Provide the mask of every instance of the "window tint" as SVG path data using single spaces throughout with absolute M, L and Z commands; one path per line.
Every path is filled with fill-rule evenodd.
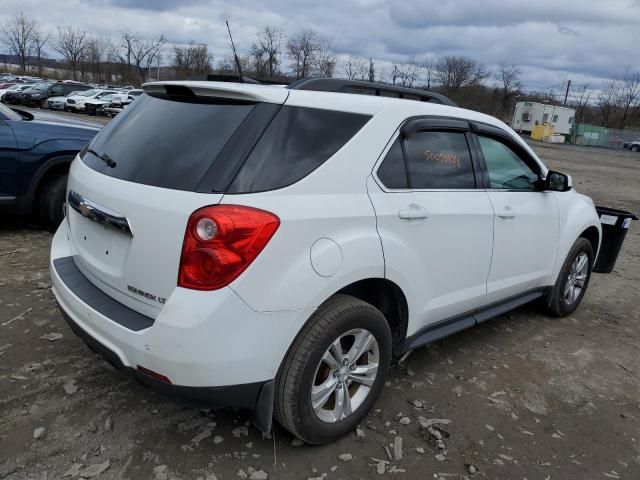
M 479 136 L 479 141 L 488 171 L 490 183 L 490 187 L 496 189 L 519 189 L 532 190 L 536 188 L 536 184 L 538 180 L 538 176 L 511 148 L 499 141 L 489 137 Z
M 370 117 L 365 115 L 308 108 L 283 106 L 251 152 L 230 187 L 228 193 L 252 192 L 270 190 L 285 187 L 298 181 L 316 169 L 332 156 L 364 126 Z
M 106 126 L 91 143 L 90 148 L 99 154 L 107 154 L 116 165 L 112 168 L 107 163 L 91 153 L 86 153 L 82 159 L 88 166 L 106 175 L 125 180 L 154 186 L 193 191 L 220 151 L 255 106 L 248 104 L 214 104 L 181 102 L 155 98 L 148 95 L 142 95 Z
M 377 172 L 378 177 L 385 187 L 392 189 L 404 189 L 408 188 L 406 170 L 400 140 L 396 139 L 380 166 Z
M 475 181 L 470 154 L 466 138 L 464 133 L 428 131 L 414 134 L 406 140 L 405 145 L 412 189 L 475 189 Z

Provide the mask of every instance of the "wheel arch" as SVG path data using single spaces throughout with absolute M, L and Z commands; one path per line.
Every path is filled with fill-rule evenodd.
M 581 232 L 578 238 L 585 238 L 591 243 L 593 250 L 594 255 L 597 259 L 598 251 L 600 244 L 600 233 L 596 226 L 590 226 Z
M 38 200 L 43 188 L 48 181 L 55 176 L 68 173 L 72 161 L 77 152 L 75 151 L 64 151 L 50 154 L 41 166 L 37 170 L 32 179 L 27 196 L 29 207 L 31 210 Z
M 408 303 L 403 291 L 399 286 L 390 280 L 383 278 L 368 278 L 351 283 L 333 294 L 344 294 L 352 296 L 368 303 L 372 305 L 382 312 L 388 322 L 392 334 L 393 348 L 393 354 L 396 355 L 403 353 L 403 347 L 406 336 L 408 323 Z

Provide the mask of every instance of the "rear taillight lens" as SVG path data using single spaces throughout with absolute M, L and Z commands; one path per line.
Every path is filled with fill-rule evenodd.
M 243 272 L 261 252 L 275 233 L 280 223 L 279 218 L 272 213 L 250 207 L 230 205 L 216 205 L 202 208 L 192 213 L 187 225 L 183 244 L 178 277 L 178 286 L 198 290 L 212 290 L 219 289 L 229 284 Z

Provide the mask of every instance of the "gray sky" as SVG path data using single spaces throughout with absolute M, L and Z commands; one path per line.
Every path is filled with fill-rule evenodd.
M 53 30 L 59 26 L 78 26 L 95 35 L 117 36 L 117 32 L 128 29 L 147 35 L 165 34 L 170 42 L 185 43 L 190 40 L 208 44 L 217 61 L 230 51 L 224 21 L 229 18 L 240 53 L 247 53 L 258 31 L 267 25 L 279 26 L 291 35 L 305 28 L 311 28 L 330 37 L 339 59 L 349 55 L 372 57 L 382 67 L 414 57 L 420 60 L 445 55 L 464 55 L 477 59 L 493 72 L 499 62 L 514 63 L 522 68 L 522 79 L 527 89 L 560 89 L 561 83 L 571 78 L 575 85 L 587 83 L 594 89 L 600 88 L 604 79 L 620 74 L 628 63 L 637 68 L 640 63 L 640 0 L 432 0 L 393 2 L 389 0 L 274 0 L 261 2 L 245 0 L 47 0 L 2 0 L 0 23 L 13 13 L 22 11 L 38 20 L 45 28 Z

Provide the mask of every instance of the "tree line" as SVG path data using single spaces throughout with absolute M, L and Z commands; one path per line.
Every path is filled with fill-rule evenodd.
M 564 91 L 553 89 L 543 92 L 525 91 L 522 82 L 522 70 L 516 64 L 502 63 L 492 72 L 479 62 L 471 58 L 454 55 L 420 60 L 415 57 L 385 66 L 379 65 L 372 57 L 338 56 L 335 52 L 330 38 L 309 28 L 290 35 L 277 26 L 267 26 L 256 35 L 246 54 L 238 56 L 244 74 L 259 79 L 287 82 L 308 77 L 334 77 L 377 82 L 435 91 L 449 97 L 461 106 L 484 112 L 509 121 L 517 101 L 535 101 L 564 104 Z M 163 34 L 149 37 L 128 30 L 120 32 L 118 37 L 99 37 L 75 27 L 61 27 L 53 31 L 45 31 L 34 18 L 19 12 L 5 22 L 0 28 L 0 39 L 9 54 L 16 58 L 21 72 L 36 72 L 41 75 L 102 83 L 140 84 L 148 80 L 185 79 L 209 73 L 233 74 L 237 71 L 233 52 L 216 60 L 206 44 L 191 42 L 184 44 L 169 43 Z M 640 72 L 628 66 L 621 74 L 599 86 L 579 85 L 572 89 L 566 105 L 576 109 L 576 123 L 589 123 L 622 129 L 640 126 Z M 62 61 L 47 58 L 47 50 L 56 52 Z

